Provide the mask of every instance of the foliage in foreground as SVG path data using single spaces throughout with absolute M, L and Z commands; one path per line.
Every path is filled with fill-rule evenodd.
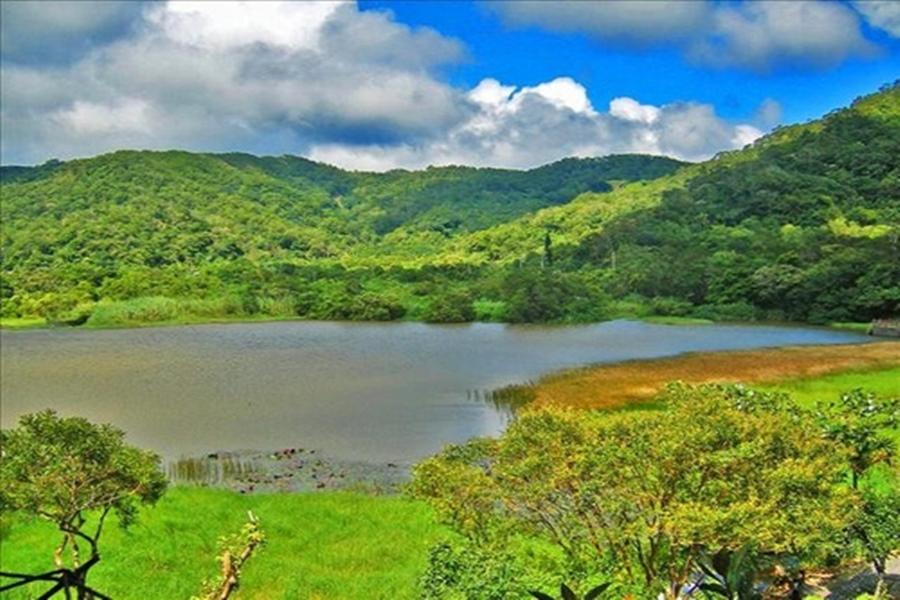
M 214 559 L 220 552 L 219 538 L 231 536 L 245 525 L 247 510 L 259 515 L 267 540 L 266 547 L 247 562 L 240 576 L 240 592 L 234 597 L 246 600 L 269 600 L 273 598 L 347 600 L 387 598 L 394 600 L 419 600 L 416 581 L 426 565 L 428 548 L 447 532 L 436 525 L 428 506 L 401 498 L 334 492 L 307 494 L 273 494 L 243 495 L 230 491 L 174 485 L 153 508 L 141 512 L 139 520 L 125 531 L 110 522 L 103 536 L 103 560 L 91 571 L 92 584 L 117 600 L 185 600 L 199 592 L 204 581 L 218 581 L 222 572 Z M 3 515 L 0 529 L 3 569 L 30 572 L 51 567 L 56 530 L 48 523 L 15 515 Z M 34 595 L 12 592 L 3 596 L 4 600 L 29 600 Z
M 800 410 L 784 394 L 756 392 L 740 387 L 674 385 L 662 397 L 668 408 L 659 412 L 587 413 L 550 408 L 523 413 L 499 440 L 479 440 L 451 448 L 417 466 L 410 493 L 433 504 L 440 518 L 465 538 L 441 551 L 448 556 L 480 556 L 478 575 L 502 573 L 502 584 L 492 598 L 516 598 L 529 589 L 548 589 L 562 580 L 585 586 L 589 577 L 610 578 L 621 595 L 676 598 L 697 590 L 727 598 L 751 598 L 759 572 L 777 569 L 786 585 L 801 588 L 806 570 L 837 564 L 849 555 L 871 557 L 900 549 L 900 531 L 880 522 L 877 547 L 859 535 L 863 524 L 880 518 L 867 507 L 867 496 L 848 483 L 856 461 L 851 445 L 823 435 L 822 423 L 811 413 Z M 474 583 L 462 572 L 433 591 L 434 598 L 482 598 L 468 591 Z M 873 428 L 870 444 L 893 453 L 889 433 Z M 896 411 L 895 402 L 887 402 L 876 413 Z M 837 407 L 830 414 L 840 422 L 846 415 Z M 547 572 L 558 578 L 547 586 Z
M 245 564 L 257 549 L 265 543 L 265 536 L 259 525 L 259 520 L 252 512 L 248 510 L 248 521 L 241 529 L 239 533 L 221 537 L 219 541 L 219 553 L 217 558 L 221 568 L 221 574 L 218 580 L 212 581 L 208 580 L 204 582 L 199 596 L 195 596 L 190 600 L 227 600 L 238 588 L 240 584 L 240 576 Z
M 0 513 L 19 512 L 46 520 L 54 524 L 63 536 L 53 555 L 56 570 L 46 574 L 40 579 L 58 582 L 52 590 L 74 589 L 81 593 L 86 590 L 96 594 L 86 583 L 89 570 L 100 560 L 99 544 L 106 518 L 112 511 L 123 528 L 132 523 L 141 504 L 154 504 L 166 490 L 166 480 L 161 471 L 158 455 L 126 445 L 123 432 L 109 425 L 95 425 L 82 418 L 63 418 L 50 410 L 22 417 L 18 428 L 0 431 Z M 23 585 L 31 581 L 27 575 L 15 578 Z

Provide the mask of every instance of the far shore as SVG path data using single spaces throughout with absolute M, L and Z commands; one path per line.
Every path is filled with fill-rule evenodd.
M 156 321 L 136 321 L 124 323 L 97 325 L 88 324 L 73 325 L 51 322 L 41 317 L 0 318 L 0 329 L 10 331 L 33 330 L 57 330 L 64 331 L 126 329 L 133 329 L 155 327 L 174 327 L 191 325 L 264 323 L 275 322 L 305 322 L 311 320 L 295 316 L 245 315 L 232 317 L 188 317 L 174 320 Z M 392 321 L 375 321 L 379 323 L 392 323 L 415 322 L 439 325 L 464 325 L 474 323 L 494 323 L 512 325 L 587 325 L 617 320 L 631 320 L 660 325 L 679 326 L 692 326 L 722 324 L 766 326 L 803 327 L 835 329 L 865 334 L 869 333 L 872 324 L 861 322 L 836 322 L 824 324 L 784 321 L 715 321 L 708 319 L 692 317 L 653 315 L 647 316 L 622 314 L 603 321 L 589 322 L 553 322 L 513 323 L 498 321 L 476 321 L 445 323 L 439 323 L 410 319 L 403 319 Z M 349 320 L 340 322 L 359 323 L 368 321 Z

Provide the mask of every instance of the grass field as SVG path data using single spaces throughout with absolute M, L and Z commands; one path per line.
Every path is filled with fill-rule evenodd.
M 894 367 L 854 370 L 817 377 L 796 378 L 758 387 L 762 389 L 783 391 L 791 394 L 798 403 L 804 406 L 812 406 L 816 400 L 832 397 L 836 394 L 858 388 L 862 388 L 886 397 L 895 396 L 900 396 L 900 366 Z
M 199 591 L 203 579 L 217 575 L 216 550 L 217 537 L 238 532 L 250 509 L 258 516 L 268 541 L 259 553 L 252 556 L 243 573 L 238 599 L 395 599 L 416 598 L 417 578 L 424 568 L 428 549 L 442 533 L 426 506 L 397 497 L 380 497 L 340 493 L 243 495 L 228 491 L 181 487 L 171 489 L 157 506 L 143 510 L 138 523 L 126 532 L 114 526 L 108 528 L 101 543 L 102 560 L 92 571 L 89 581 L 99 590 L 117 599 L 154 600 L 186 600 Z M 51 525 L 38 521 L 5 523 L 0 534 L 0 562 L 4 571 L 35 572 L 52 569 L 53 546 L 59 541 Z M 8 593 L 3 598 L 20 599 L 37 597 L 40 584 L 27 593 Z
M 801 395 L 816 392 L 814 384 L 802 381 L 842 372 L 900 368 L 900 343 L 891 341 L 858 345 L 805 346 L 728 352 L 694 353 L 663 359 L 633 361 L 611 365 L 599 365 L 552 374 L 538 381 L 530 392 L 536 405 L 556 404 L 581 408 L 617 408 L 649 400 L 673 380 L 687 383 L 738 382 L 757 385 L 791 380 Z M 852 381 L 861 384 L 848 387 L 869 387 L 868 381 L 889 386 L 891 378 L 860 373 L 846 381 L 835 381 L 841 384 Z M 828 387 L 829 383 L 821 383 L 819 387 Z

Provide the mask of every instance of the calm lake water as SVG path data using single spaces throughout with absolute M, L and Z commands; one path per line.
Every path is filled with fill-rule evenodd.
M 494 324 L 453 325 L 292 322 L 192 326 L 122 330 L 48 330 L 0 332 L 0 412 L 3 428 L 13 425 L 21 414 L 49 407 L 62 413 L 112 423 L 126 430 L 130 441 L 171 458 L 213 451 L 294 447 L 316 448 L 335 458 L 410 461 L 438 451 L 443 444 L 501 431 L 506 421 L 504 414 L 488 404 L 469 398 L 471 392 L 529 380 L 551 371 L 582 364 L 664 356 L 690 351 L 747 348 L 778 345 L 865 342 L 866 336 L 822 329 L 763 326 L 665 326 L 625 321 L 579 326 L 509 326 Z

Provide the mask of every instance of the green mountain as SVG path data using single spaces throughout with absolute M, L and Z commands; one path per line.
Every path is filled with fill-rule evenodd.
M 0 294 L 3 317 L 36 316 L 98 325 L 152 321 L 245 317 L 254 315 L 352 319 L 382 319 L 572 321 L 647 314 L 824 321 L 862 320 L 896 313 L 900 298 L 900 258 L 897 246 L 900 217 L 900 96 L 896 83 L 818 121 L 780 129 L 747 148 L 693 166 L 666 158 L 632 155 L 566 160 L 528 171 L 450 167 L 380 173 L 350 172 L 296 157 L 123 151 L 88 159 L 0 169 L 2 271 Z

